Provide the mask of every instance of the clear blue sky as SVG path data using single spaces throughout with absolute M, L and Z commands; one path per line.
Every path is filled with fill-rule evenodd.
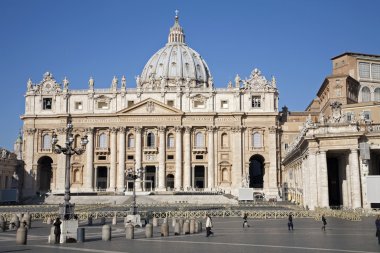
M 280 95 L 280 106 L 287 105 L 291 111 L 303 110 L 314 97 L 325 76 L 331 74 L 331 63 L 330 58 L 347 51 L 375 54 L 380 54 L 380 1 L 360 0 L 354 1 L 344 0 L 314 0 L 218 1 L 190 0 L 175 1 L 69 0 L 63 1 L 21 0 L 0 0 L 0 105 L 2 110 L 0 129 L 0 146 L 11 149 L 23 122 L 19 118 L 24 112 L 24 96 L 26 89 L 26 83 L 29 77 L 36 83 L 40 81 L 44 72 L 50 71 L 60 83 L 66 75 L 70 82 L 70 89 L 86 89 L 89 76 L 95 77 L 95 88 L 108 88 L 114 75 L 127 77 L 127 87 L 135 86 L 134 76 L 140 74 L 147 60 L 166 43 L 169 30 L 174 21 L 174 9 L 180 10 L 180 24 L 184 27 L 187 44 L 201 54 L 208 64 L 217 87 L 226 87 L 227 83 L 238 73 L 243 78 L 248 76 L 254 67 L 259 68 L 268 79 L 274 74 L 277 78 Z

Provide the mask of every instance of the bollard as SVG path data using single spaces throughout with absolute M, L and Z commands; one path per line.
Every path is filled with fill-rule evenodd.
M 195 221 L 196 220 L 192 219 L 190 221 L 190 232 L 189 230 L 190 234 L 194 234 L 195 232 Z
M 153 237 L 153 228 L 152 224 L 147 224 L 145 228 L 145 232 L 146 238 L 150 238 Z
M 16 236 L 16 244 L 22 245 L 26 245 L 27 243 L 27 229 L 25 227 L 21 227 L 17 229 Z
M 134 239 L 134 226 L 131 224 L 127 224 L 126 227 L 126 239 Z
M 54 244 L 55 242 L 55 235 L 54 230 L 55 232 L 55 226 L 52 226 L 50 232 L 49 238 L 48 241 L 50 244 Z
M 117 218 L 115 215 L 112 220 L 112 225 L 116 225 L 117 223 Z
M 100 225 L 105 225 L 106 220 L 105 217 L 101 217 L 100 220 Z
M 165 237 L 169 236 L 169 227 L 167 223 L 163 223 L 161 226 L 161 236 Z
M 5 231 L 6 227 L 6 223 L 3 216 L 0 216 L 0 231 L 3 232 Z
M 105 241 L 110 241 L 111 239 L 111 227 L 108 225 L 103 225 L 102 230 L 102 240 Z
M 88 226 L 92 226 L 93 222 L 93 218 L 90 216 L 89 215 L 88 220 L 87 222 Z
M 154 227 L 157 227 L 158 225 L 158 219 L 155 217 L 153 217 L 153 221 L 152 222 Z
M 172 227 L 175 227 L 175 225 L 177 222 L 178 221 L 174 218 L 172 218 Z
M 49 226 L 50 225 L 52 224 L 52 220 L 51 217 L 48 217 L 46 222 Z
M 183 229 L 182 234 L 186 235 L 184 234 L 190 234 L 190 224 L 188 220 L 186 220 L 183 225 Z
M 180 235 L 181 231 L 179 222 L 176 222 L 174 230 L 174 235 Z
M 77 242 L 85 242 L 85 228 L 77 228 Z

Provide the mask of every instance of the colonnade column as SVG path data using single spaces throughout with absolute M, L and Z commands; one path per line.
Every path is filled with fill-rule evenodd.
M 309 170 L 310 181 L 309 184 L 309 197 L 310 195 L 309 208 L 313 211 L 317 205 L 318 196 L 317 185 L 317 169 L 316 162 L 317 164 L 316 154 L 316 150 L 309 150 L 308 162 Z
M 360 208 L 361 206 L 361 193 L 360 180 L 359 163 L 358 156 L 358 152 L 356 148 L 352 148 L 354 149 L 351 149 L 350 157 L 350 161 L 351 181 L 351 186 L 352 204 L 352 208 Z
M 125 139 L 125 134 L 126 128 L 124 127 L 120 127 L 119 130 L 119 164 L 117 176 L 117 191 L 119 192 L 123 192 L 125 188 L 125 157 L 126 152 L 125 148 L 126 146 Z
M 115 191 L 116 189 L 116 172 L 117 152 L 117 128 L 114 128 L 114 127 L 110 129 L 110 161 L 109 180 L 109 191 Z
M 215 127 L 213 126 L 211 126 L 207 128 L 208 134 L 208 176 L 207 180 L 208 184 L 208 189 L 211 190 L 214 186 L 214 131 Z
M 190 139 L 191 127 L 185 127 L 184 140 L 184 147 L 185 151 L 184 156 L 184 188 L 185 190 L 190 188 L 191 186 L 191 146 Z
M 34 137 L 36 130 L 35 128 L 27 128 L 24 133 L 26 133 L 25 144 L 24 156 L 25 158 L 25 169 L 28 174 L 29 172 L 29 176 L 24 177 L 25 182 L 24 183 L 24 189 L 23 194 L 28 195 L 34 195 L 35 193 L 34 185 L 35 183 L 33 179 L 32 178 L 33 162 L 34 150 Z M 58 158 L 62 156 L 57 156 L 57 160 Z M 54 176 L 57 178 L 57 175 Z M 58 168 L 58 163 L 57 166 Z
M 137 173 L 137 170 L 142 167 L 142 139 L 141 137 L 142 127 L 134 127 L 136 139 L 136 144 L 135 151 L 136 149 L 135 158 L 135 173 Z M 141 179 L 139 178 L 138 177 L 135 181 L 135 188 L 137 191 L 141 191 Z
M 180 190 L 182 187 L 182 126 L 177 126 L 175 127 L 176 135 L 176 150 L 175 177 L 175 188 L 176 190 Z
M 58 155 L 57 158 L 57 168 L 56 179 L 57 177 L 56 186 L 55 185 L 56 189 L 58 192 L 64 192 L 65 188 L 65 180 L 61 180 L 66 178 L 66 172 L 65 174 L 66 168 L 65 170 L 66 164 L 66 156 L 64 155 Z M 64 147 L 65 146 L 66 136 L 66 128 L 58 128 L 60 129 L 56 129 L 56 130 L 58 134 L 58 140 L 59 140 L 58 144 Z M 35 180 L 37 181 L 37 177 Z
M 274 126 L 269 128 L 269 163 L 268 170 L 269 168 L 267 180 L 268 179 L 270 184 L 266 184 L 268 185 L 270 194 L 274 195 L 278 195 L 277 182 L 277 176 L 276 178 L 277 172 L 277 136 L 276 138 L 277 128 Z
M 242 158 L 241 151 L 242 145 L 241 136 L 242 126 L 232 127 L 233 135 L 233 151 L 232 179 L 232 188 L 233 188 L 237 189 L 242 187 L 241 183 L 242 177 Z
M 320 151 L 318 159 L 318 168 L 320 172 L 319 173 L 319 186 L 320 192 L 319 197 L 320 195 L 320 201 L 319 206 L 325 208 L 325 207 L 329 207 L 329 202 L 328 183 L 328 175 L 327 166 L 326 151 Z
M 159 132 L 159 157 L 158 176 L 158 190 L 160 191 L 164 191 L 165 189 L 165 177 L 166 173 L 165 158 L 165 143 L 166 145 L 165 139 L 166 141 L 165 134 L 165 129 L 167 129 L 163 126 L 161 126 L 158 128 Z
M 87 128 L 86 131 L 87 136 L 88 140 L 88 144 L 86 146 L 86 171 L 84 179 L 84 185 L 85 191 L 92 191 L 94 190 L 93 181 L 93 177 L 94 169 L 93 165 L 94 159 L 94 142 L 93 133 L 94 129 L 92 128 Z

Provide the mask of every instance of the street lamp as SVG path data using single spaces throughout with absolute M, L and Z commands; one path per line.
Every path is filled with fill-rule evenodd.
M 135 215 L 137 214 L 136 199 L 136 194 L 135 190 L 136 186 L 135 187 L 136 181 L 136 179 L 141 179 L 143 178 L 143 174 L 144 168 L 139 168 L 135 171 L 131 168 L 130 167 L 127 171 L 127 175 L 128 179 L 133 180 L 133 199 L 132 203 L 133 215 Z
M 57 144 L 58 142 L 57 134 L 53 132 L 52 139 L 52 148 L 54 153 L 58 154 L 62 153 L 66 156 L 65 179 L 65 185 L 64 204 L 60 206 L 60 214 L 63 220 L 67 220 L 72 219 L 74 215 L 74 205 L 70 203 L 70 170 L 71 156 L 75 154 L 80 155 L 85 152 L 85 148 L 88 142 L 87 135 L 81 138 L 80 143 L 81 147 L 73 148 L 73 142 L 74 144 L 73 126 L 70 119 L 65 130 L 66 134 L 66 139 L 65 146 L 63 147 Z

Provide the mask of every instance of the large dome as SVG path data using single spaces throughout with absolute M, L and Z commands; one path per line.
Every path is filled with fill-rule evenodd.
M 206 63 L 200 55 L 200 54 L 185 44 L 185 37 L 183 30 L 178 21 L 178 14 L 175 17 L 175 23 L 170 30 L 167 44 L 153 55 L 146 64 L 140 77 L 140 85 L 153 88 L 156 87 L 176 86 L 205 87 L 212 86 L 212 78 L 208 67 Z

